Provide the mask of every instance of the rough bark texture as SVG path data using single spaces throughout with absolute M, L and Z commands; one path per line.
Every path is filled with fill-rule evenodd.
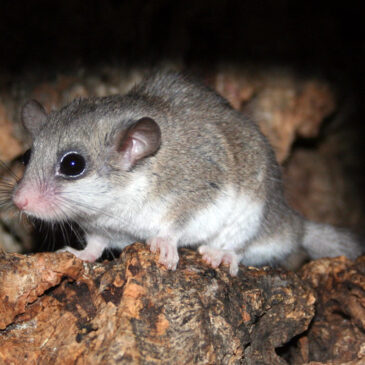
M 364 299 L 365 285 L 365 256 L 354 263 L 344 258 L 324 259 L 309 263 L 302 270 L 299 277 L 293 273 L 267 268 L 261 269 L 242 267 L 236 278 L 231 278 L 225 268 L 214 270 L 206 266 L 195 251 L 182 249 L 178 270 L 172 273 L 157 263 L 157 257 L 149 252 L 145 245 L 137 243 L 125 249 L 119 259 L 92 264 L 83 262 L 67 253 L 56 254 L 46 253 L 25 256 L 17 254 L 3 254 L 0 259 L 0 362 L 6 364 L 119 364 L 302 364 L 306 363 L 331 364 L 362 364 L 365 359 L 365 306 Z
M 324 259 L 312 262 L 303 267 L 300 274 L 301 278 L 311 285 L 317 294 L 316 314 L 310 327 L 306 334 L 300 337 L 298 341 L 298 351 L 293 351 L 292 364 L 301 364 L 311 361 L 331 362 L 341 364 L 365 364 L 365 255 L 353 262 L 343 257 L 332 259 Z
M 288 70 L 284 73 L 277 70 L 265 70 L 245 69 L 226 66 L 216 73 L 214 86 L 217 91 L 230 101 L 235 108 L 246 112 L 258 123 L 263 133 L 267 136 L 275 151 L 278 160 L 281 164 L 288 158 L 292 145 L 298 137 L 309 138 L 317 137 L 323 120 L 334 112 L 336 107 L 335 95 L 327 83 L 319 79 L 302 79 L 293 74 Z
M 2 255 L 0 262 L 0 362 L 7 364 L 112 364 L 116 363 L 151 364 L 285 364 L 284 360 L 276 354 L 275 349 L 285 345 L 295 336 L 306 330 L 314 313 L 314 292 L 294 274 L 272 269 L 241 268 L 237 278 L 230 277 L 226 269 L 214 270 L 204 265 L 196 252 L 186 249 L 181 251 L 181 259 L 177 271 L 171 272 L 157 263 L 157 258 L 142 244 L 135 244 L 125 249 L 120 258 L 113 261 L 93 264 L 82 262 L 67 253 L 58 254 L 46 253 L 24 256 L 17 254 Z

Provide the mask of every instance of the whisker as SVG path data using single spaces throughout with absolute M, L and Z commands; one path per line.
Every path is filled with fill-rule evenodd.
M 5 163 L 1 160 L 0 161 L 0 166 L 1 166 L 7 171 L 14 177 L 16 181 L 19 181 L 19 178 L 11 168 Z
M 113 249 L 109 247 L 106 248 L 106 249 L 114 261 L 116 258 L 117 258 L 115 254 L 114 253 Z
M 4 177 L 1 178 L 0 187 L 3 188 L 3 187 L 6 188 L 1 190 L 5 191 L 7 190 L 11 191 L 14 187 L 16 183 L 16 181 L 13 181 L 8 179 Z
M 75 229 L 72 223 L 69 226 L 72 232 L 75 236 L 79 242 L 83 242 L 84 240 L 82 236 L 80 234 L 77 229 Z M 85 232 L 83 228 L 81 226 L 80 228 Z
M 73 209 L 74 211 L 76 206 L 77 207 L 78 213 L 84 213 L 88 214 L 90 212 L 88 211 L 94 212 L 120 222 L 123 223 L 128 223 L 126 220 L 121 217 L 116 217 L 107 212 L 106 211 L 88 204 L 80 201 L 76 201 L 72 199 L 68 198 L 62 197 L 62 200 L 59 201 L 63 204 L 68 204 L 68 207 Z M 79 209 L 81 208 L 79 207 L 83 208 L 85 209 Z

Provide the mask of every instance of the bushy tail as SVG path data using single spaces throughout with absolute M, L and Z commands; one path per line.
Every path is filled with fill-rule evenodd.
M 330 225 L 317 223 L 306 221 L 305 224 L 305 231 L 302 245 L 312 259 L 315 259 L 323 257 L 334 257 L 343 255 L 352 260 L 364 253 L 364 249 L 355 235 L 348 231 L 334 227 Z

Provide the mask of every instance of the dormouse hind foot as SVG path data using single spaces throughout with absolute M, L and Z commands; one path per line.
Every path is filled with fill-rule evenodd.
M 229 271 L 232 276 L 237 276 L 238 270 L 239 258 L 233 251 L 210 247 L 206 245 L 201 245 L 198 250 L 201 255 L 203 260 L 209 265 L 214 268 L 218 268 L 221 264 L 225 264 L 229 266 Z
M 179 259 L 178 251 L 176 242 L 170 239 L 161 237 L 157 237 L 150 239 L 146 242 L 150 247 L 151 252 L 155 253 L 159 250 L 160 253 L 159 258 L 159 262 L 164 265 L 167 269 L 172 270 L 176 270 Z

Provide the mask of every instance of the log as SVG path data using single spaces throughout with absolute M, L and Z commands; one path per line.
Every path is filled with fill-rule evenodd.
M 329 259 L 323 259 L 311 262 L 302 268 L 299 276 L 315 290 L 317 299 L 315 316 L 307 332 L 298 341 L 298 351 L 292 351 L 291 364 L 301 364 L 313 361 L 320 361 L 324 363 L 347 364 L 365 364 L 365 255 L 353 262 L 344 257 Z
M 294 273 L 270 268 L 241 267 L 237 277 L 231 277 L 225 267 L 215 270 L 205 265 L 196 251 L 185 249 L 180 250 L 181 258 L 176 272 L 169 271 L 158 263 L 158 257 L 150 252 L 145 244 L 137 243 L 126 248 L 118 259 L 96 263 L 85 263 L 68 253 L 42 253 L 30 255 L 4 254 L 0 257 L 0 362 L 6 364 L 197 364 L 286 364 L 285 360 L 275 352 L 307 329 L 314 314 L 315 292 Z

